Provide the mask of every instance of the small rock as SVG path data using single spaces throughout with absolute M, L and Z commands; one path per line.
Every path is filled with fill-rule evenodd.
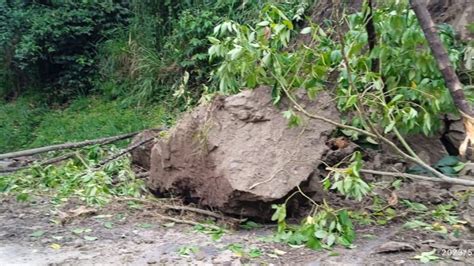
M 429 244 L 434 243 L 437 241 L 430 239 L 426 239 L 428 240 L 425 240 L 419 243 L 424 244 Z
M 450 246 L 456 246 L 456 247 L 461 245 L 463 241 L 459 239 L 455 239 L 451 237 L 450 236 L 451 240 L 450 238 L 451 241 L 447 244 Z
M 375 253 L 388 253 L 393 252 L 410 251 L 414 251 L 415 249 L 411 244 L 404 242 L 399 242 L 391 241 L 383 244 L 376 248 Z
M 73 243 L 75 248 L 79 248 L 83 246 L 83 241 L 79 239 L 78 239 L 73 242 L 75 243 Z
M 465 250 L 474 250 L 474 243 L 473 241 L 463 240 L 460 246 L 460 249 Z
M 157 264 L 157 261 L 155 260 L 150 260 L 146 262 L 148 263 L 146 264 L 151 264 L 149 265 L 153 264 Z
M 397 260 L 392 262 L 394 263 L 392 264 L 398 265 L 402 265 L 406 264 L 406 261 L 404 260 Z

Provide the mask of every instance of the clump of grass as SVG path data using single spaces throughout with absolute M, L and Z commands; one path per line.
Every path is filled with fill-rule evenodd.
M 35 138 L 30 146 L 41 146 L 50 144 L 96 138 L 140 130 L 151 127 L 155 127 L 166 123 L 165 116 L 165 110 L 158 106 L 152 106 L 145 108 L 139 107 L 123 106 L 117 101 L 104 101 L 99 98 L 81 98 L 73 102 L 67 109 L 56 111 L 49 115 L 44 117 L 42 122 L 37 128 L 35 132 Z
M 8 103 L 4 102 L 0 102 L 0 151 L 1 153 L 15 150 L 21 147 L 28 147 L 34 138 L 33 133 L 43 120 L 43 117 L 48 115 L 51 111 L 44 104 L 40 103 L 31 97 L 21 97 L 14 102 Z
M 8 103 L 0 103 L 0 145 L 0 152 L 6 152 L 26 148 L 37 147 L 71 141 L 77 141 L 127 133 L 171 123 L 173 115 L 167 112 L 163 107 L 155 105 L 144 107 L 139 107 L 128 105 L 124 105 L 118 100 L 113 101 L 102 98 L 80 98 L 72 101 L 68 107 L 62 109 L 58 108 L 49 108 L 36 99 L 29 97 L 20 97 L 16 101 Z

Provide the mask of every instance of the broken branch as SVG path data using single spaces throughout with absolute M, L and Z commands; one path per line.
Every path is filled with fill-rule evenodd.
M 464 185 L 469 186 L 474 186 L 474 181 L 464 179 L 454 178 L 449 177 L 439 172 L 435 169 L 420 159 L 415 157 L 411 156 L 400 149 L 396 144 L 380 134 L 376 130 L 375 134 L 366 130 L 347 125 L 342 124 L 331 120 L 321 116 L 312 114 L 305 110 L 293 97 L 288 91 L 287 89 L 283 88 L 283 90 L 290 101 L 294 106 L 294 108 L 308 117 L 314 119 L 316 119 L 327 122 L 338 127 L 353 130 L 357 132 L 361 133 L 365 135 L 377 138 L 388 145 L 393 149 L 403 158 L 424 168 L 438 177 L 437 181 L 442 182 Z
M 470 180 L 459 178 L 451 178 L 447 181 L 440 178 L 411 174 L 406 173 L 394 172 L 381 171 L 366 169 L 361 169 L 359 172 L 363 173 L 379 175 L 398 177 L 403 177 L 412 179 L 416 179 L 435 182 L 442 182 L 460 185 L 469 186 L 474 186 L 474 180 Z
M 125 149 L 103 160 L 94 166 L 95 169 L 99 169 L 108 163 L 117 159 L 128 153 L 137 148 L 155 139 L 155 137 L 151 137 L 136 143 Z
M 25 156 L 29 156 L 33 155 L 52 151 L 56 151 L 68 149 L 73 149 L 92 145 L 99 144 L 103 145 L 107 144 L 121 140 L 130 138 L 134 136 L 140 132 L 132 132 L 134 133 L 129 133 L 115 136 L 96 139 L 70 143 L 66 143 L 48 146 L 26 150 L 13 152 L 2 154 L 0 154 L 0 160 L 3 159 L 15 158 Z

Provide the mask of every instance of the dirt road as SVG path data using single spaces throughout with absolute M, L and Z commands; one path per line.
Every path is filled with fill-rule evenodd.
M 139 208 L 122 203 L 110 204 L 106 207 L 87 217 L 79 217 L 62 226 L 58 220 L 58 213 L 47 200 L 32 203 L 19 203 L 12 199 L 2 199 L 0 209 L 0 265 L 125 265 L 181 264 L 186 263 L 199 264 L 215 264 L 238 265 L 249 263 L 298 264 L 316 265 L 325 264 L 371 264 L 375 263 L 408 264 L 418 263 L 413 257 L 422 252 L 437 248 L 441 259 L 450 264 L 474 264 L 474 255 L 450 258 L 441 254 L 443 248 L 452 249 L 468 248 L 474 238 L 472 232 L 456 239 L 432 233 L 401 230 L 401 225 L 393 225 L 385 227 L 358 228 L 358 237 L 353 250 L 337 247 L 333 250 L 313 251 L 303 247 L 291 247 L 287 245 L 270 241 L 273 231 L 272 226 L 255 229 L 226 231 L 219 240 L 213 240 L 211 235 L 187 225 L 173 224 L 160 220 L 153 209 Z M 374 252 L 387 241 L 398 241 L 408 243 L 414 247 L 416 251 L 379 254 Z M 61 207 L 65 209 L 78 208 L 74 204 L 67 204 Z

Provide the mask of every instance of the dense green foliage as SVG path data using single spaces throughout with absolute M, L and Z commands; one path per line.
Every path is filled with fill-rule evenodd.
M 351 124 L 368 129 L 371 123 L 385 128 L 385 134 L 398 127 L 403 133 L 414 132 L 433 133 L 440 125 L 438 115 L 455 111 L 451 98 L 420 28 L 412 11 L 405 9 L 406 5 L 390 5 L 385 8 L 379 8 L 374 15 L 374 21 L 379 39 L 378 45 L 372 50 L 366 49 L 368 41 L 363 12 L 341 16 L 344 26 L 335 20 L 324 27 L 317 25 L 311 25 L 300 32 L 304 35 L 310 35 L 310 42 L 293 50 L 281 49 L 288 47 L 290 36 L 296 34 L 291 20 L 274 6 L 263 10 L 263 20 L 253 25 L 226 22 L 219 25 L 210 40 L 213 44 L 209 51 L 211 58 L 218 58 L 222 60 L 214 74 L 214 78 L 219 81 L 220 91 L 232 92 L 245 87 L 253 88 L 259 85 L 269 85 L 274 87 L 273 97 L 277 103 L 283 95 L 290 96 L 295 89 L 304 88 L 311 97 L 316 97 L 318 91 L 323 90 L 328 82 L 336 82 L 337 103 L 340 110 L 350 112 Z M 444 24 L 440 29 L 451 60 L 456 66 L 462 62 L 463 47 L 455 41 L 452 29 Z M 372 72 L 371 63 L 375 57 L 381 62 L 380 72 Z M 287 114 L 291 121 L 297 124 L 299 120 L 290 110 Z M 330 80 L 330 73 L 340 73 L 336 80 Z M 356 132 L 345 131 L 355 139 L 360 138 Z M 342 33 L 342 27 L 348 27 L 348 32 Z M 339 33 L 343 37 L 344 43 L 338 40 Z M 356 110 L 360 111 L 358 116 L 352 116 Z M 346 59 L 350 66 L 346 66 Z
M 4 1 L 0 2 L 0 46 L 2 50 L 0 54 L 4 66 L 3 75 L 7 75 L 10 82 L 4 85 L 3 93 L 17 95 L 29 87 L 44 91 L 50 96 L 61 99 L 68 96 L 87 93 L 90 89 L 97 67 L 95 50 L 97 46 L 112 29 L 125 25 L 127 16 L 129 12 L 125 5 L 115 1 Z
M 214 83 L 208 81 L 214 66 L 207 53 L 209 45 L 208 37 L 219 23 L 232 20 L 244 23 L 258 21 L 261 9 L 273 2 L 297 20 L 301 20 L 305 9 L 311 1 L 298 3 L 277 0 L 273 1 L 206 0 L 170 1 L 155 0 L 137 1 L 101 1 L 97 0 L 79 1 L 56 0 L 52 1 L 13 1 L 0 0 L 0 91 L 0 96 L 6 100 L 0 108 L 0 116 L 4 122 L 0 127 L 0 151 L 4 151 L 48 144 L 69 140 L 78 140 L 125 132 L 155 125 L 162 110 L 167 109 L 168 123 L 176 113 L 193 105 L 199 100 L 201 92 L 214 90 Z M 92 95 L 93 99 L 80 99 Z M 140 111 L 144 116 L 138 117 Z
M 137 15 L 131 21 L 130 27 L 114 32 L 115 38 L 105 42 L 100 53 L 101 59 L 101 83 L 99 87 L 106 96 L 115 97 L 127 95 L 129 101 L 142 103 L 157 100 L 170 102 L 170 97 L 183 82 L 183 77 L 186 76 L 186 94 L 181 93 L 177 96 L 188 96 L 186 103 L 196 103 L 202 91 L 213 85 L 208 83 L 209 75 L 214 67 L 209 61 L 209 57 L 207 52 L 209 45 L 208 36 L 212 34 L 215 26 L 224 21 L 233 20 L 247 23 L 258 20 L 260 10 L 266 6 L 268 2 L 274 2 L 297 18 L 301 18 L 303 12 L 309 5 L 309 1 L 303 1 L 299 3 L 288 3 L 284 1 L 248 1 L 226 0 L 213 1 L 205 0 L 195 1 L 145 1 L 140 4 L 135 4 L 133 10 Z M 180 102 L 180 108 L 184 105 Z

